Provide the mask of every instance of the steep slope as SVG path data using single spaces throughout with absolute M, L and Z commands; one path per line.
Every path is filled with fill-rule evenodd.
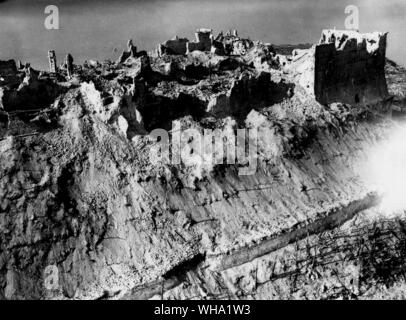
M 158 69 L 165 59 L 188 65 L 182 57 L 130 57 L 123 63 L 76 67 L 76 78 L 57 82 L 62 90 L 53 104 L 38 111 L 8 112 L 10 118 L 0 143 L 0 298 L 58 298 L 62 299 L 143 298 L 303 298 L 376 297 L 401 286 L 403 223 L 403 216 L 381 219 L 372 214 L 382 195 L 369 180 L 371 153 L 386 143 L 397 130 L 385 100 L 373 106 L 352 106 L 339 103 L 323 106 L 310 96 L 279 63 L 283 58 L 259 46 L 252 50 L 264 58 L 264 64 L 252 66 L 252 51 L 235 63 L 227 62 L 227 70 L 211 69 L 204 79 L 196 80 L 183 67 L 175 66 L 173 73 Z M 187 148 L 182 163 L 176 164 L 151 157 L 151 152 L 159 143 L 156 137 L 145 135 L 151 129 L 171 127 L 172 121 L 182 129 L 216 129 L 233 133 L 238 129 L 250 129 L 258 133 L 257 153 L 246 162 L 215 164 L 205 161 L 206 154 L 193 147 L 194 139 L 182 139 L 182 146 Z M 245 97 L 264 85 L 263 70 L 268 69 L 267 94 L 253 103 L 237 101 L 240 93 Z M 390 63 L 389 92 L 397 91 L 396 79 L 404 76 L 403 70 Z M 220 94 L 229 98 L 225 114 L 213 112 L 210 107 Z M 188 56 L 204 69 L 216 55 L 195 53 Z M 241 170 L 252 164 L 257 164 L 251 175 L 241 175 Z M 358 287 L 347 277 L 358 271 Z M 389 273 L 382 275 L 382 269 L 387 268 L 387 257 L 391 261 Z M 366 257 L 381 253 L 377 261 Z M 381 284 L 390 285 L 392 289 L 382 289 Z

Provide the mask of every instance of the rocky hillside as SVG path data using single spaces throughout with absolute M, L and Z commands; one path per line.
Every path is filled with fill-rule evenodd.
M 385 69 L 389 95 L 376 102 L 350 105 L 338 102 L 322 105 L 300 82 L 289 47 L 284 48 L 227 35 L 215 39 L 212 52 L 196 50 L 179 54 L 170 51 L 176 39 L 161 46 L 161 53 L 138 52 L 133 46 L 116 62 L 89 62 L 75 68 L 72 78 L 62 68 L 56 73 L 40 72 L 8 62 L 0 64 L 1 137 L 0 148 L 0 299 L 128 299 L 261 298 L 266 299 L 317 298 L 401 298 L 404 286 L 405 218 L 402 212 L 391 216 L 378 205 L 383 195 L 370 180 L 369 162 L 371 154 L 387 143 L 403 120 L 392 116 L 392 107 L 402 114 L 406 71 L 388 60 Z M 166 137 L 148 133 L 169 130 L 171 138 L 169 146 L 173 148 L 176 130 L 218 130 L 222 141 L 229 142 L 239 128 L 258 133 L 255 154 L 244 161 L 227 162 L 231 150 L 213 151 L 221 161 L 214 163 L 207 152 L 197 147 L 194 138 L 180 135 L 181 162 L 173 161 L 176 153 L 171 149 L 170 158 L 150 156 Z M 242 143 L 249 146 L 253 141 L 246 135 Z M 203 46 L 198 42 L 186 48 Z

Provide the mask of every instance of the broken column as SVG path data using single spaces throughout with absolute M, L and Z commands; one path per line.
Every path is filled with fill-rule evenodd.
M 54 50 L 51 50 L 49 51 L 48 52 L 49 66 L 51 74 L 52 73 L 56 73 L 57 64 L 56 55 Z
M 137 53 L 137 47 L 133 45 L 133 43 L 132 39 L 129 39 L 127 45 L 128 51 L 132 57 L 136 57 Z
M 66 66 L 67 74 L 68 77 L 72 77 L 73 73 L 73 58 L 71 54 L 69 54 L 66 56 L 66 60 L 65 62 Z

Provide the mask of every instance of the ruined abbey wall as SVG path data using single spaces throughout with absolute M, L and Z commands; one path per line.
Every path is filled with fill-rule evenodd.
M 371 104 L 381 100 L 388 95 L 384 69 L 385 63 L 386 45 L 387 33 L 358 34 L 358 32 L 348 31 L 324 30 L 320 42 L 315 48 L 314 57 L 314 93 L 317 100 L 321 103 L 326 104 L 336 102 L 340 102 L 352 104 Z
M 212 46 L 213 39 L 212 38 L 212 30 L 210 29 L 198 29 L 196 33 L 195 34 L 196 41 L 194 42 L 189 42 L 187 45 L 187 52 L 189 53 L 197 50 L 202 51 L 210 51 Z
M 168 54 L 185 55 L 187 51 L 187 45 L 189 41 L 187 38 L 180 38 L 176 36 L 174 39 L 166 41 L 165 43 L 159 45 L 158 48 L 158 53 L 159 55 Z

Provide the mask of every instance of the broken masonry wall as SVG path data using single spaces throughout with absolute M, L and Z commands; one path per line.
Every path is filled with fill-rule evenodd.
M 214 40 L 213 32 L 212 29 L 201 28 L 196 30 L 195 37 L 195 41 L 190 41 L 186 38 L 179 38 L 178 36 L 159 45 L 156 53 L 159 57 L 165 54 L 174 55 L 184 55 L 196 51 L 212 52 L 212 53 L 220 55 L 245 55 L 248 50 L 252 48 L 254 44 L 251 40 L 238 37 L 238 33 L 235 29 L 232 35 L 231 32 L 224 37 L 221 32 Z
M 380 101 L 386 97 L 388 93 L 384 70 L 385 64 L 387 33 L 359 34 L 358 32 L 329 30 L 324 30 L 320 44 L 315 46 L 314 61 L 314 91 L 317 101 L 323 104 L 327 104 L 335 102 L 341 102 L 351 104 L 367 104 Z
M 210 29 L 198 29 L 196 33 L 195 32 L 196 42 L 188 42 L 187 45 L 187 52 L 189 53 L 197 50 L 202 51 L 211 51 L 213 40 L 212 30 Z
M 200 49 L 202 49 L 202 47 L 200 43 L 190 42 L 188 42 L 187 45 L 187 53 L 190 53 L 194 51 L 205 51 Z
M 222 42 L 215 40 L 214 39 L 212 44 L 211 51 L 212 54 L 221 55 L 223 56 L 226 55 L 224 45 Z
M 212 31 L 211 29 L 201 29 L 197 31 L 195 35 L 196 37 L 196 42 L 200 44 L 201 48 L 201 51 L 210 51 L 212 43 L 213 38 Z
M 253 44 L 250 40 L 246 39 L 241 39 L 234 41 L 232 44 L 232 54 L 235 55 L 245 55 L 249 49 L 253 48 Z
M 158 53 L 159 55 L 168 54 L 185 55 L 187 51 L 187 43 L 190 41 L 186 38 L 181 38 L 175 37 L 174 39 L 166 41 L 166 42 L 158 46 Z
M 3 80 L 0 83 L 0 108 L 7 112 L 19 110 L 26 110 L 43 108 L 48 106 L 53 103 L 56 97 L 63 91 L 62 87 L 49 78 L 39 78 L 39 73 L 31 68 L 25 70 L 25 72 L 17 72 L 14 61 L 0 65 L 0 76 Z
M 233 116 L 242 118 L 248 114 L 253 109 L 258 109 L 266 107 L 267 105 L 271 103 L 271 92 L 272 83 L 270 74 L 266 72 L 262 72 L 257 75 L 246 73 L 241 74 L 239 78 L 234 80 L 229 91 L 218 94 L 211 98 L 206 108 L 206 112 L 214 116 L 219 117 Z

